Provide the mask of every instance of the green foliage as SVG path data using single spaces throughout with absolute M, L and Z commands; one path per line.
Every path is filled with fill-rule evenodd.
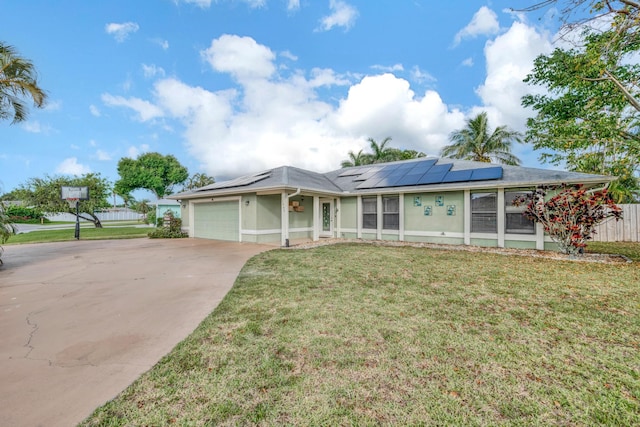
M 41 210 L 37 208 L 27 207 L 23 206 L 11 205 L 6 208 L 5 211 L 6 214 L 13 223 L 39 223 L 45 221 L 44 214 Z
M 163 218 L 158 218 L 158 227 L 153 231 L 148 233 L 149 238 L 181 238 L 188 237 L 188 233 L 182 231 L 181 227 L 182 223 L 181 219 L 175 217 L 172 211 L 170 210 L 164 213 Z
M 122 158 L 118 163 L 118 171 L 120 178 L 115 184 L 114 187 L 116 194 L 123 196 L 129 195 L 132 191 L 139 189 L 149 190 L 159 199 L 172 193 L 173 186 L 185 182 L 189 176 L 188 171 L 173 155 L 165 155 L 155 152 L 143 153 L 138 159 Z
M 640 118 L 640 105 L 634 105 L 639 93 L 636 84 L 640 76 L 640 64 L 627 60 L 638 51 L 639 41 L 630 36 L 620 35 L 616 22 L 608 31 L 585 32 L 584 37 L 584 46 L 568 50 L 556 48 L 550 56 L 541 55 L 534 62 L 534 70 L 524 81 L 530 85 L 543 87 L 547 90 L 542 94 L 530 94 L 523 97 L 523 105 L 536 111 L 536 116 L 527 121 L 526 141 L 531 142 L 536 150 L 541 150 L 541 160 L 557 165 L 566 165 L 570 170 L 582 172 L 604 174 L 619 177 L 618 181 L 612 186 L 612 195 L 620 203 L 630 203 L 636 200 L 640 184 L 637 177 L 640 158 L 640 138 L 637 133 L 637 125 Z
M 531 220 L 542 224 L 546 233 L 556 242 L 564 253 L 574 255 L 580 254 L 584 249 L 587 240 L 591 239 L 596 226 L 606 219 L 612 217 L 618 220 L 622 218 L 622 212 L 609 197 L 607 190 L 588 190 L 581 185 L 571 187 L 563 186 L 539 186 L 536 191 L 515 201 L 515 204 L 526 203 L 524 215 Z M 547 197 L 550 191 L 556 193 L 552 197 Z
M 38 86 L 36 71 L 32 63 L 28 60 L 19 56 L 15 48 L 0 42 L 0 119 L 12 119 L 12 124 L 26 120 L 28 113 L 27 105 L 25 103 L 24 98 L 30 98 L 37 108 L 42 108 L 45 104 L 47 96 L 45 92 Z
M 215 183 L 215 178 L 206 174 L 202 173 L 196 173 L 187 179 L 182 191 L 186 191 L 203 187 Z
M 469 160 L 489 163 L 493 162 L 510 165 L 519 165 L 520 161 L 516 156 L 511 153 L 512 141 L 521 142 L 522 137 L 520 133 L 512 130 L 505 126 L 500 126 L 490 131 L 486 112 L 482 112 L 475 117 L 468 120 L 465 128 L 452 132 L 449 137 L 452 144 L 444 147 L 441 152 L 441 155 L 457 159 Z
M 341 167 L 349 167 L 388 162 L 406 160 L 424 157 L 424 153 L 413 150 L 403 150 L 390 147 L 386 145 L 391 141 L 392 137 L 387 137 L 379 144 L 374 138 L 367 138 L 370 145 L 371 153 L 364 153 L 361 149 L 357 154 L 350 150 L 348 154 L 349 158 L 341 162 Z
M 0 245 L 6 243 L 9 238 L 16 233 L 15 227 L 9 218 L 4 209 L 4 205 L 0 202 Z M 2 257 L 3 250 L 2 246 L 0 246 L 0 265 L 2 264 L 1 255 Z
M 80 218 L 90 221 L 97 227 L 101 227 L 100 219 L 93 213 L 110 206 L 108 199 L 111 193 L 110 184 L 106 179 L 95 173 L 89 173 L 81 176 L 70 177 L 66 176 L 46 176 L 42 178 L 32 178 L 18 188 L 15 192 L 26 205 L 33 206 L 40 211 L 50 213 L 67 213 L 76 214 L 75 208 L 71 208 L 68 203 L 60 198 L 61 186 L 88 186 L 90 199 L 78 202 Z

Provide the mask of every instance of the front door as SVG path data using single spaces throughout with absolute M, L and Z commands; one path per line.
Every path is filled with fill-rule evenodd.
M 321 205 L 321 222 L 320 237 L 333 237 L 334 214 L 333 204 L 333 200 L 329 199 L 321 199 L 320 203 Z

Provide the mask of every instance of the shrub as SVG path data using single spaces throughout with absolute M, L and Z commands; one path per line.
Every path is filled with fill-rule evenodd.
M 148 233 L 149 238 L 181 238 L 188 237 L 188 233 L 182 231 L 181 228 L 182 221 L 178 218 L 175 218 L 171 211 L 167 211 L 164 215 L 165 217 L 169 217 L 168 225 L 164 225 L 164 218 L 158 218 L 158 222 L 160 225 L 153 231 Z
M 541 186 L 529 195 L 513 201 L 515 205 L 527 203 L 524 215 L 531 220 L 542 224 L 545 231 L 564 253 L 572 255 L 577 255 L 582 253 L 587 241 L 592 238 L 596 226 L 606 219 L 612 217 L 618 220 L 622 218 L 622 211 L 611 199 L 606 189 L 600 190 L 588 190 L 582 185 L 568 186 L 563 185 L 559 186 Z M 556 193 L 551 198 L 546 197 L 550 191 Z
M 48 220 L 44 218 L 44 214 L 40 209 L 34 208 L 13 205 L 6 208 L 5 213 L 8 217 L 11 222 L 16 223 L 33 223 L 48 222 Z

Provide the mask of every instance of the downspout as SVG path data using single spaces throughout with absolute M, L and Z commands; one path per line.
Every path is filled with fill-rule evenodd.
M 282 215 L 289 215 L 288 207 L 289 205 L 288 201 L 293 197 L 298 196 L 301 192 L 301 188 L 297 188 L 297 190 L 293 193 L 287 195 L 287 205 L 285 211 Z M 286 226 L 286 230 L 282 230 L 285 236 L 285 247 L 289 247 L 289 223 L 288 218 L 287 216 Z

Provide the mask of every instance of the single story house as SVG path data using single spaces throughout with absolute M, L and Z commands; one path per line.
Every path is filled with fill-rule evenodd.
M 183 224 L 191 237 L 243 242 L 274 243 L 288 247 L 290 240 L 332 238 L 350 238 L 533 249 L 555 249 L 555 244 L 545 235 L 541 225 L 532 223 L 521 214 L 524 208 L 511 205 L 514 198 L 541 185 L 566 184 L 583 184 L 589 187 L 602 187 L 615 178 L 605 176 L 438 158 L 427 157 L 413 160 L 344 168 L 325 173 L 319 173 L 288 166 L 279 167 L 169 196 L 180 202 Z

